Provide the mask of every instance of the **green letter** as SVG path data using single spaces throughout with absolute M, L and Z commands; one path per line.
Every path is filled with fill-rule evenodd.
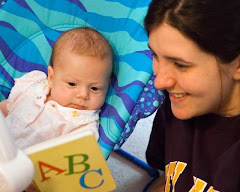
M 87 171 L 90 167 L 90 165 L 86 163 L 84 163 L 88 160 L 88 156 L 84 154 L 74 154 L 76 155 L 65 156 L 63 157 L 68 158 L 69 164 L 69 172 L 66 174 L 65 175 L 75 174 L 80 173 Z M 75 165 L 79 165 L 80 169 L 79 167 L 78 171 L 74 171 L 74 167 Z M 78 158 L 76 157 L 81 157 L 79 158 L 81 159 L 76 162 L 74 162 L 74 159 Z

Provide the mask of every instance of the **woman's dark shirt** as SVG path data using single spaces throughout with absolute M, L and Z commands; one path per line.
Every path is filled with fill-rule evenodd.
M 167 97 L 157 113 L 154 120 L 152 131 L 146 154 L 148 163 L 153 167 L 161 170 L 165 170 L 166 178 L 166 187 L 165 191 L 173 191 L 174 187 L 176 192 L 187 192 L 192 190 L 194 186 L 206 192 L 209 190 L 215 190 L 223 192 L 240 192 L 240 116 L 232 117 L 224 117 L 217 115 L 209 114 L 193 118 L 189 120 L 178 120 L 172 113 L 169 98 Z

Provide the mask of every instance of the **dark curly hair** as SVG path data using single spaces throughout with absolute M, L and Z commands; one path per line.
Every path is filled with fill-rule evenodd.
M 166 23 L 180 31 L 184 35 L 196 43 L 202 50 L 215 56 L 219 60 L 224 63 L 232 62 L 240 53 L 240 0 L 153 0 L 150 4 L 147 14 L 144 21 L 146 32 L 147 30 L 148 36 L 154 28 L 164 23 Z

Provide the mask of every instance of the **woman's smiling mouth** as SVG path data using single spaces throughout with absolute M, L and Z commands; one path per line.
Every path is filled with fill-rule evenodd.
M 186 93 L 169 93 L 170 95 L 176 98 L 181 98 L 187 95 Z
M 169 97 L 172 103 L 173 102 L 175 103 L 182 102 L 187 98 L 185 97 L 189 94 L 185 93 L 169 93 Z

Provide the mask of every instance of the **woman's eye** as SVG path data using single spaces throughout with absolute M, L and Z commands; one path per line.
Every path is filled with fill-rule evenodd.
M 70 82 L 67 83 L 71 86 L 75 86 L 77 84 Z
M 156 55 L 153 51 L 151 54 L 154 59 L 156 56 Z
M 175 62 L 175 64 L 177 68 L 182 70 L 186 70 L 189 66 L 178 63 Z
M 99 90 L 99 88 L 95 87 L 91 87 L 92 90 L 95 91 Z
M 153 60 L 154 60 L 158 61 L 158 57 L 153 51 L 152 54 Z

